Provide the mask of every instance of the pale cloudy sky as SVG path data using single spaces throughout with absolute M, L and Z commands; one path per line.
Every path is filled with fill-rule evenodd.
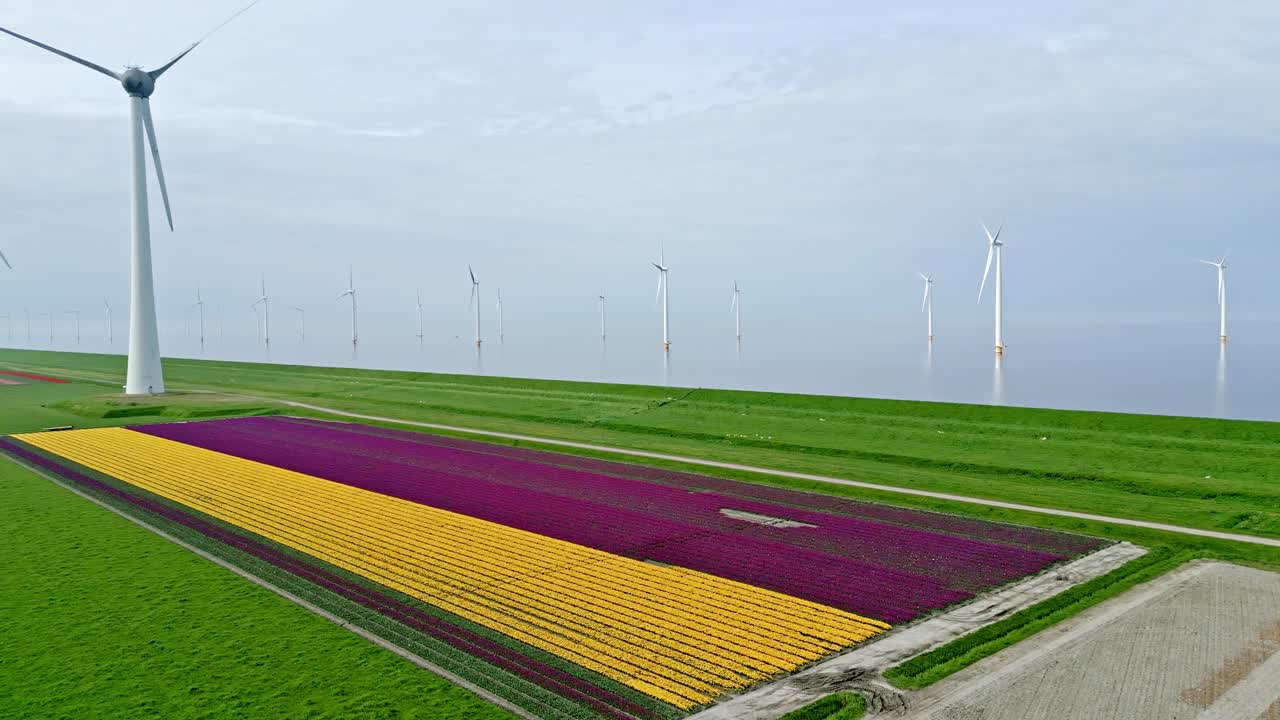
M 265 0 L 205 43 L 160 80 L 152 102 L 178 232 L 167 232 L 153 186 L 153 236 L 162 322 L 179 322 L 200 281 L 210 302 L 245 312 L 263 272 L 278 303 L 307 305 L 318 328 L 346 322 L 334 299 L 352 262 L 369 324 L 396 323 L 413 314 L 413 288 L 421 287 L 439 332 L 466 333 L 467 262 L 474 264 L 488 293 L 498 284 L 527 324 L 593 322 L 595 294 L 606 291 L 619 318 L 652 315 L 653 258 L 664 241 L 682 311 L 724 314 L 734 278 L 750 293 L 756 323 L 786 324 L 814 305 L 845 319 L 852 331 L 918 312 L 918 269 L 938 274 L 938 296 L 956 322 L 987 321 L 974 302 L 985 249 L 977 218 L 1007 221 L 1009 312 L 1081 321 L 1209 317 L 1214 311 L 1213 273 L 1191 260 L 1231 251 L 1235 317 L 1280 320 L 1271 269 L 1280 261 L 1280 97 L 1280 4 L 1273 2 L 944 2 L 754 1 L 735 3 L 552 1 L 444 2 Z M 8 37 L 0 37 L 0 243 L 16 269 L 0 276 L 0 313 L 30 306 L 98 308 L 105 294 L 122 308 L 127 298 L 128 188 L 127 96 L 108 79 Z M 110 67 L 159 65 L 239 7 L 237 1 L 163 2 L 156 0 L 0 0 L 0 24 Z

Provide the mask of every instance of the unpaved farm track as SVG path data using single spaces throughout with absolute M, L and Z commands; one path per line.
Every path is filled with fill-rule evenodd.
M 895 716 L 919 720 L 1268 720 L 1280 712 L 1280 574 L 1221 563 L 1197 562 L 1102 605 L 1057 628 L 969 668 L 913 697 L 911 712 Z

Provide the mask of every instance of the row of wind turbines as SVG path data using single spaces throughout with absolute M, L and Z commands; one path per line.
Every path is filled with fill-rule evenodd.
M 259 2 L 254 0 L 165 63 L 149 72 L 133 65 L 118 72 L 3 27 L 1 32 L 119 82 L 129 99 L 132 184 L 131 190 L 130 301 L 128 355 L 124 392 L 131 395 L 163 393 L 165 389 L 160 354 L 151 256 L 147 180 L 147 151 L 148 145 L 169 228 L 173 232 L 173 217 L 162 168 L 150 103 L 157 81 L 211 35 Z M 979 292 L 979 303 L 993 262 L 995 266 L 995 353 L 1002 354 L 1005 347 L 1002 328 L 1003 243 L 1000 239 L 1002 228 L 993 234 L 984 226 L 988 241 L 987 262 Z M 660 252 L 659 261 L 652 264 L 658 272 L 658 293 L 661 298 L 663 349 L 670 349 L 668 272 L 664 253 Z M 1224 258 L 1216 262 L 1202 261 L 1217 268 L 1219 281 L 1218 299 L 1221 310 L 1221 340 L 1226 341 L 1225 262 Z M 353 345 L 358 342 L 356 290 L 350 276 L 348 287 L 339 297 L 351 297 Z M 929 316 L 929 339 L 933 338 L 932 318 L 932 276 L 921 274 L 925 282 L 924 312 Z M 262 306 L 263 338 L 269 338 L 269 303 L 264 280 L 263 290 L 254 307 Z M 481 342 L 478 296 L 479 283 L 471 271 L 473 305 L 476 311 L 476 343 Z M 731 308 L 737 315 L 737 330 L 740 338 L 740 292 L 735 283 Z M 605 300 L 603 294 L 599 298 L 602 337 L 605 333 Z M 499 292 L 499 338 L 503 335 L 501 301 Z M 203 300 L 197 294 L 197 303 L 203 328 Z M 421 301 L 419 296 L 419 332 L 421 336 Z M 294 306 L 295 310 L 305 319 L 303 308 Z

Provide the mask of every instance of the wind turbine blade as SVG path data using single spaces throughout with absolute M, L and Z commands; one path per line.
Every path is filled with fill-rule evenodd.
M 0 31 L 14 37 L 46 50 L 117 80 L 122 79 L 119 74 L 99 65 L 17 33 L 4 28 L 0 26 Z
M 991 241 L 993 244 L 998 242 L 1003 229 L 1004 222 L 1002 221 L 1001 225 L 998 228 L 994 236 Z
M 169 199 L 163 173 L 154 126 L 149 104 L 149 99 L 141 97 L 142 116 L 152 155 L 153 163 L 160 189 L 169 227 L 173 231 L 173 223 Z
M 980 303 L 987 278 L 990 270 L 993 258 L 994 246 L 992 243 L 988 248 L 987 258 L 979 294 L 978 301 Z
M 148 73 L 153 80 L 158 78 L 200 44 L 221 29 L 257 4 L 261 0 L 252 0 L 252 1 L 206 33 L 200 38 L 164 64 Z
M 926 309 L 930 293 L 931 286 L 927 282 L 926 284 L 924 294 L 922 301 L 922 306 L 921 310 L 922 312 Z
M 468 310 L 471 310 L 475 302 L 476 296 L 476 283 L 472 282 L 471 291 L 468 306 Z
M 0 259 L 8 269 L 12 269 L 11 265 L 1 250 L 0 253 Z
M 477 282 L 473 271 L 471 266 L 469 264 L 468 267 L 471 281 L 473 285 Z
M 660 297 L 662 286 L 663 278 L 664 276 L 662 272 L 659 272 L 657 286 L 655 293 L 655 304 L 657 303 Z
M 1198 260 L 1202 263 L 1214 267 L 1218 267 L 1219 263 L 1213 261 L 1207 260 Z

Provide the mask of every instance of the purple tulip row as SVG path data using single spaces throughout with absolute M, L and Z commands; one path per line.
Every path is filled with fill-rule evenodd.
M 858 517 L 828 513 L 736 495 L 702 491 L 456 446 L 363 432 L 362 426 L 305 422 L 284 418 L 245 418 L 239 419 L 136 427 L 139 431 L 631 557 L 694 569 L 841 608 L 892 623 L 902 623 L 1050 565 L 1067 555 Z M 817 527 L 775 527 L 737 520 L 720 513 L 726 508 L 797 521 Z
M 0 449 L 89 490 L 123 501 L 139 509 L 184 525 L 215 541 L 229 545 L 287 572 L 440 641 L 462 652 L 522 678 L 569 700 L 589 707 L 602 716 L 619 720 L 654 719 L 662 717 L 659 713 L 565 671 L 525 655 L 518 651 L 370 588 L 327 571 L 315 564 L 282 552 L 269 545 L 232 532 L 172 507 L 131 494 L 44 457 L 11 440 L 0 439 Z
M 348 432 L 403 440 L 417 444 L 453 448 L 659 483 L 687 489 L 716 492 L 726 496 L 746 498 L 782 505 L 912 527 L 1069 556 L 1090 552 L 1103 547 L 1107 541 L 1096 537 L 966 518 L 958 516 L 853 500 L 825 494 L 792 490 L 648 466 L 482 442 L 367 425 L 337 424 Z M 287 418 L 291 422 L 309 424 L 319 427 L 333 427 L 336 423 L 304 418 Z

